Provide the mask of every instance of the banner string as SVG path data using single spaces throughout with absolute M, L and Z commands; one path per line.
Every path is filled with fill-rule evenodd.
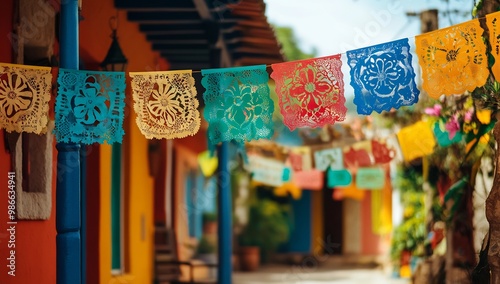
M 462 22 L 462 23 L 439 29 L 437 30 L 431 31 L 414 36 L 409 37 L 405 37 L 409 40 L 411 39 L 414 41 L 415 38 L 421 36 L 428 35 L 452 28 L 455 26 L 461 25 L 470 22 L 478 20 L 478 21 L 485 20 L 486 20 L 486 16 L 491 15 L 496 13 L 500 13 L 500 11 L 492 13 L 491 13 L 483 17 L 472 19 L 468 21 Z M 297 60 L 280 62 L 274 64 L 279 64 L 293 62 L 299 62 L 303 60 L 318 59 L 324 57 L 329 57 L 327 56 L 322 56 L 320 57 L 310 58 Z M 192 73 L 201 73 L 201 69 L 199 70 L 192 70 Z M 271 68 L 273 64 L 266 64 L 266 68 Z M 347 54 L 348 51 L 340 53 L 335 53 L 338 54 L 343 55 Z M 357 49 L 362 49 L 370 47 L 371 46 L 368 46 L 359 48 Z M 399 40 L 404 38 L 388 41 L 390 42 Z M 384 43 L 380 43 L 380 44 L 389 43 L 387 42 L 382 42 Z M 208 69 L 213 69 L 211 68 L 205 68 Z M 215 69 L 219 69 L 217 68 L 212 68 Z M 264 65 L 264 64 L 260 64 L 260 65 Z

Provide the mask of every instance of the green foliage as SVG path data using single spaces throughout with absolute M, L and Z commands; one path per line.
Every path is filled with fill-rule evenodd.
M 402 193 L 407 192 L 422 192 L 423 178 L 421 169 L 416 168 L 412 167 L 401 167 L 398 169 L 397 176 L 395 182 L 395 186 L 400 189 Z M 402 194 L 402 198 L 406 198 L 404 194 Z
M 474 18 L 478 16 L 477 15 L 478 11 L 482 10 L 483 6 L 483 0 L 478 0 L 475 4 L 472 11 L 472 15 Z
M 424 208 L 422 205 L 421 207 L 417 207 L 418 211 L 416 211 L 414 215 L 408 218 L 406 218 L 404 222 L 394 230 L 392 241 L 391 253 L 391 257 L 395 262 L 399 261 L 402 251 L 406 250 L 412 252 L 412 255 L 422 256 L 424 252 L 424 245 L 426 237 L 425 222 L 425 213 Z
M 439 171 L 446 175 L 450 180 L 455 181 L 459 179 L 463 176 L 462 171 L 462 167 L 463 159 L 466 155 L 465 149 L 465 145 L 462 143 L 457 143 L 447 147 L 436 147 L 433 153 L 428 157 L 429 163 Z
M 217 249 L 217 245 L 216 240 L 215 238 L 208 238 L 210 237 L 203 235 L 205 236 L 202 236 L 198 244 L 197 249 L 197 253 L 198 255 L 203 254 L 210 254 L 215 253 Z
M 271 252 L 276 250 L 278 246 L 289 240 L 290 228 L 288 222 L 288 206 L 280 204 L 276 201 L 265 198 L 258 198 L 251 203 L 249 209 L 249 220 L 239 237 L 239 244 L 242 246 L 259 246 L 264 256 Z
M 404 218 L 402 224 L 395 228 L 392 240 L 391 251 L 391 257 L 395 262 L 399 261 L 402 250 L 411 251 L 413 255 L 423 255 L 426 236 L 425 219 L 424 193 L 422 189 L 423 179 L 421 172 L 414 168 L 410 167 L 399 168 L 395 186 L 401 190 L 401 200 L 404 210 Z
M 217 214 L 214 212 L 204 212 L 202 216 L 203 224 L 205 224 L 209 222 L 217 222 Z
M 316 51 L 314 50 L 309 53 L 302 51 L 299 46 L 298 40 L 295 35 L 292 28 L 288 27 L 279 27 L 275 26 L 274 28 L 277 39 L 281 44 L 283 52 L 287 60 L 290 61 L 313 58 L 316 57 Z

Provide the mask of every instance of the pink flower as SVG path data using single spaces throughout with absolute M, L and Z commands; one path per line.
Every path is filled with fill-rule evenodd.
M 469 110 L 465 113 L 464 117 L 464 121 L 468 123 L 472 120 L 473 110 Z
M 442 109 L 442 106 L 440 104 L 436 104 L 431 108 L 427 108 L 425 109 L 425 113 L 428 115 L 435 116 L 439 116 Z
M 456 133 L 460 130 L 460 125 L 459 125 L 457 116 L 455 113 L 445 125 L 445 129 L 448 131 L 449 139 L 451 140 L 455 137 Z

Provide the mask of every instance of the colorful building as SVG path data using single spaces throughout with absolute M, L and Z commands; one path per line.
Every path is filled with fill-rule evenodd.
M 82 152 L 83 168 L 81 176 L 86 193 L 83 204 L 82 229 L 85 233 L 82 255 L 87 255 L 83 269 L 86 283 L 152 283 L 159 280 L 158 256 L 163 248 L 155 241 L 167 230 L 175 231 L 178 240 L 195 239 L 198 234 L 190 232 L 185 218 L 186 186 L 200 178 L 197 155 L 206 148 L 206 125 L 193 137 L 171 141 L 147 140 L 136 127 L 131 92 L 128 86 L 124 128 L 126 133 L 122 145 L 89 145 Z M 110 47 L 112 29 L 116 29 L 119 44 L 128 61 L 126 71 L 147 71 L 177 69 L 193 69 L 281 62 L 282 56 L 272 30 L 264 15 L 265 6 L 263 1 L 174 1 L 165 2 L 151 1 L 89 1 L 80 1 L 79 48 L 80 69 L 98 70 Z M 39 212 L 28 212 L 25 217 L 18 215 L 15 236 L 15 276 L 9 276 L 2 267 L 0 282 L 5 283 L 49 283 L 56 283 L 56 180 L 58 176 L 55 140 L 50 141 L 42 160 L 25 161 L 31 157 L 24 151 L 15 148 L 19 141 L 14 135 L 1 131 L 0 167 L 5 174 L 0 177 L 1 184 L 8 184 L 7 173 L 15 168 L 32 168 L 21 178 L 28 178 L 38 171 L 50 180 L 45 182 L 46 187 L 37 190 L 43 193 L 23 194 L 29 191 L 26 181 L 22 187 L 18 182 L 17 192 L 40 205 Z M 59 43 L 60 8 L 58 2 L 42 0 L 7 0 L 1 10 L 1 29 L 6 36 L 0 44 L 0 62 L 58 67 L 60 50 L 66 48 Z M 9 256 L 8 241 L 10 237 L 5 227 L 7 214 L 2 214 L 2 233 L 0 237 L 0 255 Z M 178 244 L 178 257 L 182 260 L 189 259 L 189 250 Z M 1 195 L 0 200 L 3 208 L 8 208 L 8 195 Z M 23 134 L 22 141 L 35 141 Z M 3 268 L 10 262 L 3 257 Z M 198 91 L 199 102 L 203 101 Z
M 193 249 L 201 235 L 201 219 L 204 212 L 214 212 L 216 205 L 216 186 L 213 178 L 207 179 L 200 173 L 198 155 L 207 149 L 205 121 L 196 136 L 167 141 L 146 139 L 136 125 L 130 86 L 127 85 L 123 144 L 85 146 L 81 152 L 82 164 L 81 178 L 83 191 L 82 200 L 82 283 L 159 283 L 168 277 L 162 264 L 171 256 L 184 261 L 191 260 Z M 273 31 L 265 16 L 264 1 L 205 1 L 201 0 L 147 1 L 123 0 L 110 1 L 80 0 L 79 51 L 80 70 L 98 70 L 110 47 L 112 30 L 116 29 L 119 45 L 128 61 L 125 71 L 148 71 L 194 69 L 274 63 L 284 61 Z M 13 240 L 7 222 L 8 194 L 0 194 L 0 217 L 0 283 L 56 283 L 57 268 L 56 225 L 56 184 L 61 172 L 70 169 L 58 168 L 56 143 L 50 134 L 38 137 L 32 134 L 15 135 L 1 130 L 0 135 L 0 184 L 7 185 L 10 171 L 15 171 L 17 176 L 18 218 L 15 228 L 15 276 L 9 275 L 5 269 L 12 261 L 3 257 L 12 255 L 9 241 Z M 379 237 L 372 234 L 370 228 L 360 225 L 370 220 L 370 199 L 334 201 L 330 189 L 319 191 L 304 191 L 301 199 L 291 202 L 295 215 L 290 242 L 283 248 L 282 253 L 316 254 L 325 253 L 324 240 L 340 244 L 340 249 L 328 253 L 348 255 L 375 255 L 381 253 Z M 6 37 L 0 44 L 0 62 L 54 67 L 53 76 L 57 74 L 60 50 L 66 48 L 59 42 L 60 8 L 58 2 L 46 0 L 6 0 L 0 11 L 0 28 Z M 171 238 L 174 232 L 175 248 L 168 247 L 162 240 Z M 202 87 L 198 84 L 198 100 L 202 103 Z M 53 120 L 53 102 L 57 92 L 53 89 L 51 115 Z M 201 76 L 197 71 L 194 75 L 198 83 Z M 43 156 L 33 155 L 35 150 Z

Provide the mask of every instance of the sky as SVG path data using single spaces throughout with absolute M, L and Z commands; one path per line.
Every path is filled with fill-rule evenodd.
M 431 9 L 439 9 L 439 28 L 443 28 L 470 20 L 474 0 L 335 0 L 265 0 L 267 21 L 274 25 L 292 27 L 301 48 L 306 52 L 316 49 L 316 57 L 342 54 L 342 62 L 347 62 L 345 51 L 347 51 L 405 38 L 409 38 L 413 64 L 416 73 L 421 74 L 414 49 L 414 37 L 421 33 L 420 16 L 408 17 L 407 13 L 418 14 L 423 11 Z M 356 108 L 353 102 L 354 91 L 350 85 L 350 70 L 348 64 L 343 64 L 341 69 L 344 76 L 344 88 L 346 100 L 346 106 L 350 115 L 356 114 Z M 446 13 L 446 11 L 457 11 L 460 13 Z M 418 85 L 421 79 L 418 75 L 416 80 Z
M 288 26 L 292 27 L 304 51 L 310 51 L 316 47 L 318 57 L 336 54 L 355 49 L 399 39 L 413 37 L 420 33 L 420 21 L 418 17 L 407 17 L 406 12 L 419 12 L 429 9 L 436 9 L 440 10 L 439 21 L 440 28 L 450 26 L 450 17 L 444 11 L 458 10 L 467 16 L 452 16 L 453 20 L 452 24 L 457 24 L 471 19 L 470 13 L 473 5 L 473 0 L 448 0 L 448 4 L 442 0 L 306 0 L 265 0 L 266 6 L 266 14 L 270 23 L 282 26 Z

